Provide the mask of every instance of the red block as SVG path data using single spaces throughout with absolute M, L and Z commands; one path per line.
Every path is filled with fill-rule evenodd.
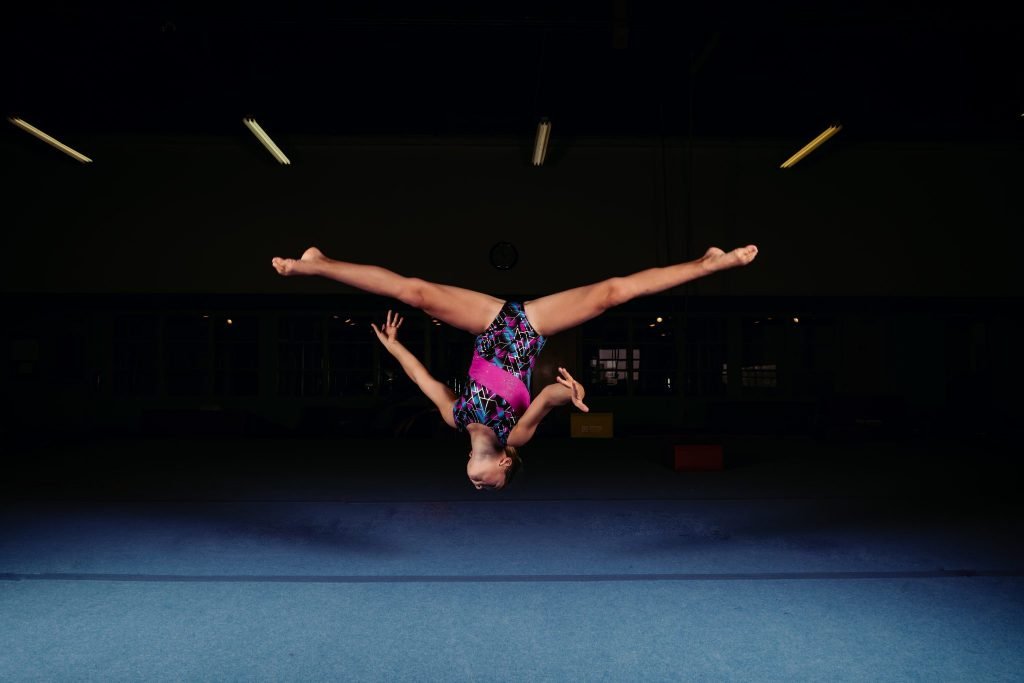
M 674 446 L 674 470 L 679 471 L 715 471 L 723 469 L 723 448 L 721 444 L 705 444 L 699 445 L 688 444 Z

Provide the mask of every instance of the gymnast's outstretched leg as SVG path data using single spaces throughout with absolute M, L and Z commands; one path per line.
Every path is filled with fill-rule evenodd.
M 536 331 L 545 336 L 550 336 L 583 323 L 602 314 L 609 308 L 625 303 L 635 298 L 660 292 L 714 272 L 748 264 L 757 256 L 758 250 L 754 244 L 727 252 L 715 247 L 710 248 L 701 259 L 665 267 L 652 268 L 622 277 L 615 277 L 596 283 L 568 290 L 525 302 L 524 307 L 528 318 Z
M 345 262 L 327 258 L 318 248 L 312 247 L 305 251 L 300 259 L 274 257 L 272 264 L 281 275 L 315 275 L 329 278 L 371 293 L 395 298 L 412 307 L 421 309 L 429 315 L 455 327 L 476 335 L 486 330 L 501 309 L 504 302 L 493 296 L 462 288 L 430 282 L 417 278 L 407 277 L 378 266 Z

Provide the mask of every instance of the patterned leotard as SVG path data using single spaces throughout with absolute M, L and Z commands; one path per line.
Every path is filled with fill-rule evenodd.
M 501 445 L 505 446 L 509 434 L 530 403 L 529 392 L 531 372 L 547 339 L 535 331 L 526 316 L 522 302 L 507 301 L 488 328 L 476 337 L 473 357 L 466 385 L 453 405 L 454 420 L 458 431 L 465 431 L 468 423 L 483 423 L 494 431 Z

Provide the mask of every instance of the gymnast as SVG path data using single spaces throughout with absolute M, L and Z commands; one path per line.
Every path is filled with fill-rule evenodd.
M 475 348 L 465 387 L 457 397 L 448 386 L 432 377 L 420 361 L 397 340 L 403 318 L 389 310 L 381 328 L 371 322 L 371 328 L 388 352 L 398 360 L 408 376 L 437 407 L 447 425 L 469 435 L 471 444 L 466 474 L 476 489 L 501 489 L 509 483 L 522 466 L 517 449 L 530 441 L 542 419 L 555 407 L 571 403 L 586 413 L 585 389 L 565 368 L 530 402 L 531 372 L 548 337 L 579 325 L 637 297 L 654 294 L 715 272 L 751 263 L 759 253 L 756 246 L 750 245 L 727 252 L 712 246 L 700 259 L 664 267 L 657 267 L 522 302 L 502 300 L 483 293 L 400 275 L 382 267 L 332 260 L 315 247 L 307 249 L 300 259 L 272 258 L 272 266 L 282 275 L 318 275 L 379 295 L 390 297 L 475 336 Z

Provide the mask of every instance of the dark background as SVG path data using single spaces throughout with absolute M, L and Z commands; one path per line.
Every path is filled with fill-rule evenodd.
M 55 1 L 7 11 L 0 32 L 3 107 L 95 159 L 83 166 L 7 124 L 0 132 L 3 180 L 1 297 L 3 304 L 0 436 L 20 454 L 37 445 L 126 437 L 188 437 L 448 439 L 460 459 L 466 445 L 445 429 L 367 329 L 393 303 L 324 281 L 279 278 L 269 261 L 317 245 L 329 255 L 504 296 L 525 298 L 702 255 L 707 246 L 759 245 L 755 264 L 633 303 L 553 340 L 534 377 L 537 390 L 559 364 L 573 367 L 589 386 L 592 409 L 615 414 L 617 436 L 644 438 L 808 437 L 825 442 L 951 442 L 1005 455 L 1015 443 L 1020 405 L 1022 151 L 1024 103 L 1021 17 L 965 4 L 717 4 L 713 9 L 622 0 L 613 2 L 506 5 L 386 3 L 317 8 L 299 3 L 101 5 Z M 469 361 L 471 337 L 410 310 L 404 340 L 438 377 L 454 386 Z M 294 163 L 280 167 L 242 126 L 242 116 L 255 116 Z M 791 170 L 778 168 L 789 155 L 835 121 L 843 131 Z M 543 168 L 529 165 L 537 121 L 552 119 L 550 152 Z M 487 254 L 499 240 L 515 244 L 520 260 L 510 271 L 493 268 Z M 544 437 L 566 437 L 570 413 L 561 410 L 544 423 Z

